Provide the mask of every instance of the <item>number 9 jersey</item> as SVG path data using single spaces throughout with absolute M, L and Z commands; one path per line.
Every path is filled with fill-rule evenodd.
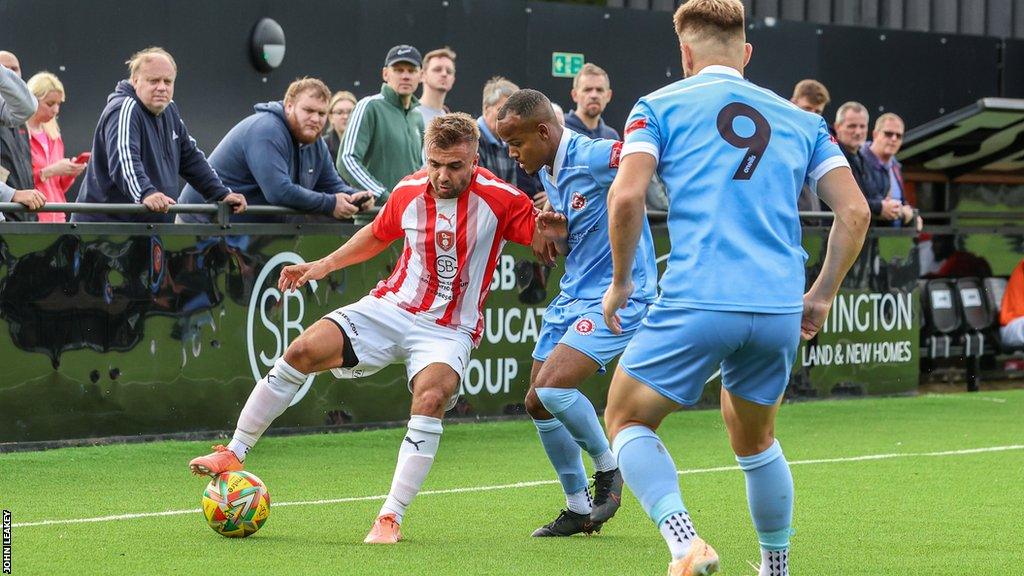
M 802 312 L 806 254 L 802 247 L 797 201 L 804 182 L 813 186 L 828 171 L 848 164 L 821 116 L 806 112 L 772 92 L 745 81 L 735 69 L 717 65 L 704 68 L 698 74 L 669 85 L 638 100 L 626 123 L 622 157 L 635 153 L 648 153 L 658 161 L 657 172 L 666 185 L 669 201 L 668 225 L 672 250 L 660 285 L 662 306 L 710 310 L 773 313 Z

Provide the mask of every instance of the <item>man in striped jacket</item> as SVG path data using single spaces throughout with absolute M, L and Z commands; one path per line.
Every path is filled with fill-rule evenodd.
M 425 135 L 427 167 L 401 180 L 376 218 L 333 253 L 314 262 L 284 267 L 277 286 L 283 291 L 297 289 L 332 272 L 372 259 L 395 241 L 404 237 L 404 248 L 391 276 L 360 300 L 328 314 L 295 339 L 265 378 L 257 383 L 239 417 L 235 433 L 228 446 L 215 446 L 215 452 L 189 462 L 194 474 L 213 474 L 241 469 L 247 453 L 274 420 L 284 412 L 310 374 L 330 370 L 341 379 L 368 376 L 391 364 L 405 364 L 412 398 L 411 417 L 399 453 L 390 493 L 364 542 L 388 545 L 400 541 L 399 525 L 432 466 L 442 432 L 442 417 L 456 402 L 472 349 L 480 340 L 484 327 L 483 307 L 499 254 L 507 241 L 530 246 L 537 237 L 536 251 L 542 247 L 535 208 L 527 195 L 477 165 L 479 131 L 472 117 L 458 112 L 434 118 Z
M 414 95 L 420 81 L 421 56 L 417 49 L 408 45 L 397 45 L 388 52 L 382 72 L 383 82 L 380 93 L 360 100 L 352 113 L 336 159 L 338 172 L 347 183 L 357 189 L 372 191 L 379 206 L 385 202 L 392 187 L 406 175 L 422 167 L 424 159 L 422 154 L 424 122 L 418 108 L 419 102 Z
M 130 78 L 119 82 L 111 95 L 97 125 L 89 165 L 77 199 L 78 203 L 143 204 L 150 210 L 149 214 L 99 214 L 75 213 L 71 221 L 121 221 L 172 222 L 167 212 L 170 206 L 176 203 L 179 191 L 178 179 L 180 175 L 209 201 L 224 201 L 232 205 L 236 213 L 243 212 L 247 204 L 243 195 L 234 193 L 225 186 L 207 161 L 206 157 L 189 134 L 173 100 L 173 93 L 177 70 L 172 56 L 162 48 L 152 47 L 138 52 L 129 60 Z

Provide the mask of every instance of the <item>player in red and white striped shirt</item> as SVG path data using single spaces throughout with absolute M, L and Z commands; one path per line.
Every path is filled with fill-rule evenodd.
M 391 364 L 404 362 L 413 397 L 408 430 L 401 447 L 390 493 L 365 543 L 395 543 L 401 538 L 399 529 L 405 510 L 418 492 L 434 460 L 441 434 L 443 414 L 455 404 L 471 351 L 483 333 L 483 306 L 498 257 L 506 241 L 529 245 L 537 238 L 536 250 L 543 250 L 543 236 L 536 233 L 536 212 L 528 196 L 477 165 L 478 129 L 472 117 L 459 113 L 434 118 L 424 136 L 428 167 L 400 181 L 371 226 L 366 226 L 333 253 L 317 261 L 283 268 L 278 286 L 281 291 L 298 288 L 329 273 L 371 259 L 399 238 L 406 238 L 402 255 L 391 276 L 359 301 L 331 312 L 296 339 L 263 380 L 258 381 L 241 413 L 231 443 L 189 463 L 193 473 L 212 474 L 241 469 L 246 454 L 276 417 L 283 413 L 310 373 L 330 370 L 340 378 L 368 376 Z

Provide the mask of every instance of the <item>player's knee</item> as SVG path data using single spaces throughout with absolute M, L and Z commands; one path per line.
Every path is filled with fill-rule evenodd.
M 524 401 L 527 412 L 534 420 L 544 420 L 552 418 L 552 415 L 547 411 L 536 392 L 535 388 L 531 387 L 526 396 Z
M 434 414 L 443 411 L 451 395 L 446 392 L 441 386 L 433 386 L 422 390 L 416 395 L 416 404 L 419 412 L 426 414 Z
M 304 373 L 309 373 L 317 363 L 316 352 L 315 346 L 311 343 L 309 339 L 300 337 L 291 343 L 284 354 L 284 358 L 287 363 L 297 370 Z
M 626 428 L 633 426 L 643 426 L 655 431 L 657 428 L 657 424 L 651 423 L 638 418 L 626 411 L 618 409 L 614 406 L 608 406 L 604 414 L 605 424 L 609 439 L 613 441 L 616 435 Z
M 740 435 L 730 438 L 734 453 L 738 456 L 751 456 L 759 454 L 769 449 L 775 441 L 774 434 L 770 432 L 752 434 Z

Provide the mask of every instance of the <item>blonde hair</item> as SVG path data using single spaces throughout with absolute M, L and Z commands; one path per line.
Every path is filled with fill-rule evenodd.
M 331 98 L 331 94 L 329 89 L 324 82 L 316 78 L 303 77 L 297 79 L 290 84 L 286 91 L 284 98 L 284 102 L 286 105 L 293 102 L 306 92 L 310 92 L 316 97 L 324 102 L 330 102 Z
M 888 112 L 879 116 L 876 120 L 874 127 L 874 131 L 879 131 L 887 121 L 892 120 L 898 121 L 905 129 L 905 123 L 901 117 L 894 113 Z
M 744 6 L 740 0 L 689 0 L 677 8 L 673 18 L 676 34 L 682 39 L 685 35 L 689 41 L 710 40 L 715 40 L 720 43 L 745 37 L 744 22 Z
M 432 146 L 446 150 L 460 143 L 469 143 L 475 148 L 479 142 L 480 134 L 477 124 L 474 118 L 465 113 L 460 112 L 445 114 L 434 118 L 427 127 L 424 136 L 424 147 L 428 148 Z
M 792 99 L 794 101 L 800 98 L 806 98 L 813 106 L 826 106 L 830 101 L 830 95 L 826 87 L 819 81 L 812 79 L 805 79 L 798 82 L 794 88 Z
M 40 102 L 51 92 L 56 92 L 60 94 L 61 102 L 65 101 L 66 94 L 63 85 L 56 75 L 49 72 L 43 71 L 32 76 L 27 83 L 29 89 Z M 56 138 L 60 136 L 60 131 L 56 116 L 41 126 L 50 138 Z
M 456 59 L 456 54 L 453 50 L 446 46 L 445 47 L 433 50 L 427 53 L 423 58 L 423 68 L 426 69 L 430 61 L 435 58 L 442 57 L 448 57 L 453 63 L 453 67 Z
M 358 100 L 352 92 L 346 91 L 338 91 L 332 96 L 328 105 L 328 114 L 330 115 L 335 105 L 342 101 L 349 101 L 354 105 L 358 103 Z M 325 136 L 330 134 L 334 129 L 331 122 L 326 122 L 323 132 Z M 338 137 L 343 136 L 339 132 Z
M 348 101 L 354 104 L 358 104 L 358 100 L 352 92 L 346 91 L 338 91 L 331 97 L 328 108 L 328 112 L 332 111 L 336 104 L 343 100 Z
M 581 77 L 585 75 L 599 76 L 603 76 L 607 79 L 610 87 L 610 79 L 606 71 L 595 64 L 589 63 L 585 63 L 578 73 L 573 79 L 573 89 L 578 89 Z
M 151 60 L 155 57 L 160 56 L 166 57 L 170 62 L 176 73 L 177 71 L 176 63 L 172 55 L 161 47 L 153 46 L 139 51 L 132 55 L 125 63 L 129 67 L 130 77 L 132 79 L 136 78 L 142 66 Z

